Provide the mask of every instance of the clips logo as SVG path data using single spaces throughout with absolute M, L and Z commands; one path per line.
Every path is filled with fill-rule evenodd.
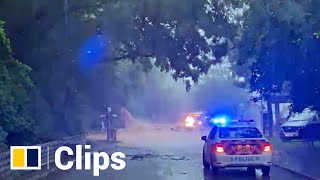
M 40 170 L 41 168 L 41 146 L 11 146 L 10 149 L 10 168 L 13 170 Z
M 99 176 L 101 170 L 106 170 L 110 166 L 115 170 L 123 170 L 126 166 L 126 162 L 122 159 L 127 158 L 125 154 L 121 152 L 115 152 L 110 156 L 105 152 L 90 152 L 92 146 L 88 145 L 84 145 L 84 150 L 82 145 L 76 145 L 75 151 L 71 148 L 67 146 L 62 146 L 56 149 L 54 155 L 54 161 L 57 168 L 61 170 L 69 170 L 75 165 L 76 170 L 82 170 L 84 165 L 84 170 L 89 170 L 93 169 L 93 176 Z M 47 152 L 43 154 L 47 156 L 47 161 L 42 164 L 41 159 L 41 146 L 10 146 L 10 170 L 41 170 L 42 165 L 46 164 L 48 170 L 50 165 L 49 161 L 50 155 L 49 150 L 49 146 L 47 146 Z M 76 160 L 70 160 L 66 159 L 67 161 L 65 164 L 62 157 L 65 155 L 70 156 L 74 156 Z

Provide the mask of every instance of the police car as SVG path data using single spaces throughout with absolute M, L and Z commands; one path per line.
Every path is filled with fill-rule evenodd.
M 211 168 L 213 172 L 217 172 L 221 168 L 242 167 L 246 167 L 248 171 L 254 173 L 257 168 L 261 169 L 263 174 L 264 175 L 268 176 L 270 172 L 272 149 L 270 142 L 265 138 L 255 126 L 252 120 L 246 121 L 234 121 L 227 123 L 229 121 L 225 118 L 219 118 L 212 121 L 216 123 L 215 124 L 210 132 L 208 136 L 203 136 L 200 138 L 204 141 L 203 154 L 203 164 L 204 168 Z

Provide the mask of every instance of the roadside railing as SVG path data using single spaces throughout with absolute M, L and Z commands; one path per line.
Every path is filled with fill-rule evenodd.
M 86 142 L 87 136 L 90 134 L 85 134 L 81 135 L 78 135 L 64 138 L 60 140 L 52 142 L 50 142 L 42 144 L 34 145 L 37 146 L 41 146 L 41 161 L 42 169 L 46 169 L 46 165 L 53 163 L 55 158 L 55 152 L 59 147 L 63 146 L 67 146 L 84 145 Z M 11 171 L 10 168 L 10 151 L 0 153 L 0 179 L 15 179 L 16 177 L 23 176 L 24 173 L 30 173 L 30 171 Z M 48 156 L 48 152 L 49 154 L 49 159 Z

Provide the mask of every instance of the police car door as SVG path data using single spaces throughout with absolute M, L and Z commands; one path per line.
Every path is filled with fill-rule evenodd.
M 213 146 L 216 142 L 216 139 L 215 139 L 218 127 L 216 126 L 214 126 L 210 132 L 210 133 L 205 144 L 205 155 L 206 155 L 205 157 L 207 162 L 211 162 L 211 154 Z

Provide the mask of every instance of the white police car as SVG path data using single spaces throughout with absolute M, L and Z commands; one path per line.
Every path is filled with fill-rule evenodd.
M 212 168 L 213 172 L 217 172 L 220 168 L 241 167 L 247 167 L 247 171 L 254 173 L 256 169 L 260 168 L 263 174 L 268 176 L 270 172 L 272 149 L 271 145 L 268 141 L 260 132 L 253 124 L 252 126 L 253 121 L 240 121 L 227 123 L 225 118 L 220 118 L 220 123 L 219 120 L 215 120 L 215 125 L 210 132 L 208 136 L 202 136 L 201 138 L 205 143 L 203 149 L 203 164 L 204 168 Z

